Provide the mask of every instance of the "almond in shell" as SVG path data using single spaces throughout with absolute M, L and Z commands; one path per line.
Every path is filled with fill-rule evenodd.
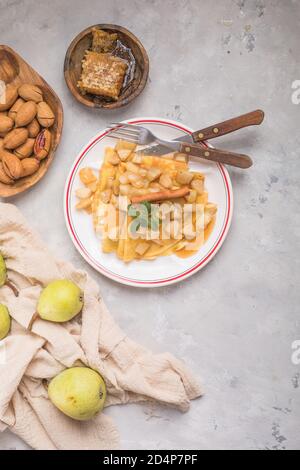
M 1 99 L 0 106 L 0 111 L 5 111 L 9 109 L 13 105 L 16 100 L 18 96 L 17 87 L 11 84 L 8 84 L 6 87 L 4 95 L 4 101 L 3 103 Z
M 28 132 L 27 128 L 16 128 L 18 129 L 14 129 L 8 133 L 5 137 L 3 141 L 4 148 L 9 149 L 14 149 L 20 146 L 27 140 L 28 136 Z
M 27 127 L 29 133 L 29 137 L 32 138 L 36 138 L 40 131 L 40 126 L 36 118 L 34 118 L 30 124 Z
M 14 155 L 13 154 L 13 153 L 7 150 L 0 146 L 0 160 L 2 160 L 5 155 L 8 156 Z
M 16 180 L 20 178 L 22 174 L 23 170 L 22 164 L 18 157 L 17 157 L 13 154 L 11 154 L 8 152 L 2 156 L 2 162 L 3 168 L 7 176 L 13 180 Z
M 22 84 L 18 89 L 19 96 L 25 100 L 26 101 L 33 101 L 36 103 L 43 101 L 43 95 L 42 90 L 38 87 L 34 85 L 30 84 Z
M 32 101 L 28 101 L 23 104 L 22 105 L 18 111 L 15 118 L 15 123 L 16 127 L 23 127 L 28 125 L 35 117 L 37 113 L 37 107 L 36 103 Z
M 33 158 L 26 158 L 21 162 L 22 166 L 22 177 L 29 176 L 33 174 L 38 170 L 40 163 L 37 159 Z
M 50 131 L 47 129 L 43 129 L 36 138 L 34 146 L 34 151 L 35 157 L 39 160 L 41 160 L 47 157 L 51 147 L 52 136 Z
M 0 116 L 0 133 L 3 134 L 4 134 L 10 131 L 13 127 L 14 126 L 14 122 L 10 117 L 6 116 L 2 115 L 4 116 Z
M 15 120 L 16 115 L 21 106 L 26 102 L 21 98 L 18 98 L 14 104 L 13 105 L 8 112 L 8 116 L 14 120 Z
M 20 159 L 24 159 L 29 157 L 32 155 L 35 142 L 35 139 L 33 138 L 28 138 L 24 144 L 23 144 L 19 147 L 15 149 L 14 154 Z
M 37 119 L 41 126 L 47 128 L 53 125 L 55 120 L 55 116 L 52 110 L 48 104 L 43 101 L 37 104 Z
M 2 162 L 0 160 L 0 182 L 6 184 L 11 184 L 15 181 L 13 179 L 8 176 L 4 170 Z

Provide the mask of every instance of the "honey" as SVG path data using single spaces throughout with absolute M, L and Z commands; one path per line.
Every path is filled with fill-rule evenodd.
M 93 36 L 91 50 L 87 50 L 84 58 L 82 62 L 82 71 L 80 79 L 77 84 L 83 94 L 89 93 L 95 95 L 100 100 L 117 100 L 122 92 L 126 90 L 134 78 L 136 66 L 136 62 L 133 54 L 130 48 L 125 45 L 118 37 L 118 33 L 111 33 L 95 28 L 92 32 Z

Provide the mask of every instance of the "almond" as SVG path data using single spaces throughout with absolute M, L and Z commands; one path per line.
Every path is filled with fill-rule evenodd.
M 29 133 L 29 137 L 32 138 L 36 138 L 40 131 L 40 126 L 36 118 L 34 118 L 30 124 L 27 127 Z
M 20 159 L 22 159 L 30 157 L 32 155 L 35 142 L 35 139 L 33 138 L 28 138 L 26 142 L 19 147 L 15 149 L 14 154 Z
M 11 184 L 15 181 L 7 175 L 3 168 L 3 165 L 1 161 L 0 163 L 0 182 L 6 184 Z
M 6 87 L 4 98 L 5 98 L 5 103 L 0 103 L 0 111 L 5 111 L 9 109 L 14 103 L 16 100 L 18 96 L 17 87 L 11 84 L 8 84 Z
M 26 101 L 33 101 L 36 103 L 43 101 L 43 95 L 42 90 L 38 87 L 34 85 L 28 84 L 22 84 L 18 89 L 19 96 L 23 98 Z
M 15 120 L 16 115 L 21 106 L 26 102 L 21 98 L 18 98 L 14 104 L 10 109 L 8 112 L 8 116 L 14 120 Z
M 22 166 L 22 173 L 21 177 L 23 177 L 28 176 L 33 174 L 38 170 L 40 162 L 37 159 L 33 158 L 26 158 L 21 162 Z
M 18 129 L 14 129 L 8 133 L 5 137 L 3 142 L 4 148 L 9 149 L 14 149 L 18 147 L 24 143 L 27 140 L 28 136 L 28 130 L 25 128 L 16 128 Z
M 55 118 L 54 114 L 52 110 L 48 104 L 43 101 L 37 104 L 37 119 L 41 126 L 48 128 L 54 124 Z
M 51 147 L 52 136 L 50 131 L 47 129 L 43 129 L 36 138 L 34 146 L 34 151 L 35 157 L 39 160 L 41 160 L 47 157 Z
M 36 103 L 32 101 L 29 101 L 22 104 L 17 113 L 15 119 L 15 123 L 16 127 L 20 127 L 27 126 L 35 117 L 37 113 L 37 107 Z
M 3 168 L 7 176 L 13 180 L 16 180 L 20 178 L 22 173 L 23 169 L 21 162 L 14 154 L 9 154 L 9 152 L 6 153 L 6 154 L 2 156 L 2 162 Z
M 14 126 L 14 122 L 10 117 L 6 116 L 0 116 L 0 132 L 1 134 L 9 132 L 13 127 Z
M 3 138 L 0 138 L 0 161 L 1 159 L 1 150 L 5 149 L 4 148 L 3 143 Z
M 2 147 L 0 147 L 0 160 L 2 160 L 5 155 L 13 155 L 13 153 L 7 150 L 6 150 Z

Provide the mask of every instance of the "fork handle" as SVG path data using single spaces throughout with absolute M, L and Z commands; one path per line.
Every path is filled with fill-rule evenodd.
M 242 128 L 254 125 L 259 125 L 263 122 L 264 118 L 264 112 L 261 110 L 256 110 L 245 114 L 225 121 L 206 128 L 195 132 L 192 135 L 194 142 L 199 142 L 210 139 L 230 133 Z
M 180 144 L 180 152 L 196 157 L 200 157 L 207 160 L 225 164 L 245 169 L 251 167 L 253 163 L 251 158 L 247 155 L 230 152 L 223 150 L 203 147 L 199 145 L 195 144 L 185 143 Z

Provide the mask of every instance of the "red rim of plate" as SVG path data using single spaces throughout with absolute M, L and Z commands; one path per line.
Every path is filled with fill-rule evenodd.
M 76 171 L 81 161 L 89 150 L 98 142 L 104 138 L 110 131 L 110 129 L 106 129 L 88 144 L 80 154 L 76 160 L 72 168 L 66 183 L 64 201 L 65 216 L 67 227 L 74 245 L 87 262 L 99 272 L 109 278 L 126 285 L 130 285 L 140 287 L 156 287 L 175 283 L 187 278 L 204 267 L 215 255 L 219 250 L 225 239 L 229 229 L 232 217 L 233 201 L 232 187 L 229 175 L 225 167 L 221 164 L 216 164 L 222 176 L 225 187 L 227 200 L 225 220 L 220 235 L 211 249 L 208 254 L 194 265 L 182 273 L 166 278 L 155 280 L 135 280 L 112 272 L 108 270 L 93 258 L 87 251 L 77 236 L 75 228 L 72 222 L 70 207 L 70 200 L 72 185 Z M 135 119 L 123 121 L 132 124 L 142 124 L 151 123 L 165 125 L 178 129 L 189 134 L 193 134 L 191 130 L 170 120 L 152 119 Z

